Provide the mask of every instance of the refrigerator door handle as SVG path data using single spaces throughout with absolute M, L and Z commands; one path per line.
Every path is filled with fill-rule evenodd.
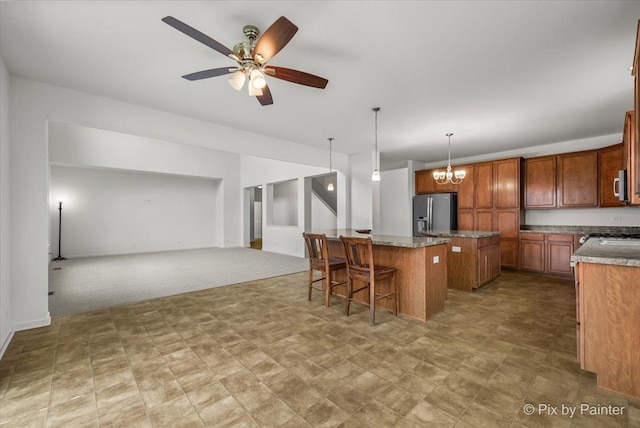
M 433 217 L 432 219 L 433 213 L 432 209 L 433 207 L 433 199 L 429 196 L 427 207 L 428 231 L 432 230 L 432 229 Z

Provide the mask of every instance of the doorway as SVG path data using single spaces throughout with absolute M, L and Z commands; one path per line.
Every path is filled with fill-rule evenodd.
M 249 240 L 250 248 L 262 250 L 263 244 L 262 238 L 263 236 L 262 232 L 263 224 L 263 208 L 262 185 L 249 188 L 250 197 L 249 208 L 249 231 L 250 238 Z

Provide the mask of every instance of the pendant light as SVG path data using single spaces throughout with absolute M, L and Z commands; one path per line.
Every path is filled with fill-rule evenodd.
M 452 171 L 451 163 L 450 158 L 450 143 L 451 137 L 454 133 L 447 133 L 446 135 L 448 138 L 448 162 L 447 166 L 446 171 L 434 171 L 433 176 L 436 183 L 440 185 L 451 184 L 460 184 L 466 176 L 466 171 L 462 170 L 458 170 Z
M 375 164 L 375 168 L 372 175 L 372 181 L 380 181 L 379 163 L 378 144 L 378 132 L 377 119 L 378 113 L 381 109 L 379 107 L 375 107 L 371 109 L 375 112 L 375 137 L 374 144 Z
M 329 156 L 330 174 L 332 173 L 332 142 L 335 138 L 328 138 L 329 144 Z M 327 191 L 329 191 L 333 192 L 334 190 L 334 184 L 332 180 L 331 181 L 332 177 L 330 175 L 329 181 L 327 185 Z

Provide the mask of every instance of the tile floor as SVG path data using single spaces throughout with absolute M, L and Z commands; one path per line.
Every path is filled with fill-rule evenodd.
M 292 275 L 146 301 L 110 309 L 54 318 L 51 326 L 16 333 L 0 365 L 0 427 L 49 426 L 81 427 L 88 426 L 338 427 L 415 427 L 434 426 L 477 427 L 544 426 L 573 427 L 640 426 L 640 404 L 597 389 L 594 376 L 579 369 L 575 353 L 575 314 L 574 291 L 571 283 L 529 277 L 518 273 L 506 272 L 495 282 L 473 294 L 450 291 L 445 311 L 426 323 L 378 312 L 376 327 L 368 326 L 366 308 L 355 303 L 351 317 L 344 317 L 342 299 L 334 298 L 335 305 L 326 310 L 317 291 L 311 303 L 306 300 L 306 273 Z M 573 406 L 579 403 L 625 406 L 621 416 L 524 415 L 523 403 Z

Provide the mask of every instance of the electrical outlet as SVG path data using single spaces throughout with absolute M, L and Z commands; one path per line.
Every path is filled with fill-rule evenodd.
M 543 221 L 548 221 L 551 219 L 549 218 L 551 217 L 545 216 L 543 217 Z
M 438 264 L 439 262 L 439 256 L 434 256 L 433 258 L 433 262 L 434 264 Z
M 618 216 L 610 218 L 613 220 L 611 221 L 622 221 L 622 217 L 621 216 Z
M 452 246 L 452 252 L 456 253 L 460 253 L 461 251 L 461 247 L 457 246 Z

